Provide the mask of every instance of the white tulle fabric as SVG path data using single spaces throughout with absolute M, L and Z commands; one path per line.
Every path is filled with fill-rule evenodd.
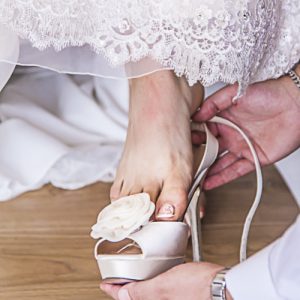
M 33 46 L 40 50 L 47 50 L 38 54 L 33 48 L 24 55 L 21 50 L 19 63 L 40 65 L 64 72 L 85 73 L 102 76 L 117 77 L 121 76 L 134 77 L 162 68 L 173 69 L 179 75 L 186 75 L 191 85 L 199 80 L 206 86 L 218 81 L 230 83 L 239 81 L 241 93 L 248 84 L 269 78 L 279 77 L 296 63 L 300 56 L 299 30 L 300 26 L 300 2 L 296 0 L 203 0 L 77 0 L 0 0 L 0 22 L 20 37 L 31 42 Z M 77 62 L 70 58 L 70 52 L 77 57 Z M 108 60 L 109 66 L 103 62 Z M 125 66 L 125 70 L 121 68 L 117 66 Z

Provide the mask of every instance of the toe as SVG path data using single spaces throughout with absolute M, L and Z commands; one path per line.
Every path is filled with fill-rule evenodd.
M 123 184 L 123 180 L 115 180 L 112 186 L 111 185 L 110 193 L 110 197 L 111 201 L 118 200 L 116 199 L 120 198 L 120 194 L 122 189 Z
M 122 186 L 120 191 L 119 198 L 121 197 L 125 197 L 129 195 L 132 187 L 132 185 L 128 182 L 129 181 L 125 179 L 123 182 Z
M 134 185 L 135 184 L 132 184 L 128 194 L 131 195 L 132 195 L 136 194 L 141 193 L 143 192 L 143 188 L 142 185 L 138 184 Z
M 148 184 L 144 187 L 143 192 L 148 193 L 149 195 L 151 200 L 155 203 L 157 200 L 160 194 L 161 190 L 161 183 L 157 182 L 153 182 L 152 184 Z
M 135 182 L 131 179 L 127 180 L 124 180 L 120 193 L 119 197 L 125 197 L 131 195 L 137 194 L 142 192 L 143 191 L 143 187 L 140 182 Z
M 156 205 L 156 219 L 160 221 L 175 221 L 182 217 L 186 209 L 187 203 L 187 189 L 181 185 L 177 185 L 173 181 L 171 186 L 166 181 L 161 192 Z

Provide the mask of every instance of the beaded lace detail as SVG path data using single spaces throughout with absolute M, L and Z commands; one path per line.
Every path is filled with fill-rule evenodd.
M 90 45 L 93 51 L 105 56 L 111 65 L 115 66 L 138 61 L 145 57 L 149 57 L 159 62 L 163 67 L 172 68 L 178 76 L 185 75 L 191 85 L 199 80 L 205 85 L 210 85 L 220 80 L 229 83 L 240 82 L 240 94 L 248 84 L 260 80 L 280 76 L 299 60 L 300 50 L 299 30 L 300 26 L 300 1 L 296 0 L 205 0 L 101 0 L 0 0 L 0 22 L 11 28 L 21 37 L 30 40 L 34 46 L 42 50 L 48 47 L 54 47 L 57 51 L 70 46 Z

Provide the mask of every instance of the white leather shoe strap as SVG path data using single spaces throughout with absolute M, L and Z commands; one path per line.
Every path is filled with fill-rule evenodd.
M 250 150 L 253 157 L 253 160 L 256 172 L 257 184 L 257 188 L 255 198 L 253 203 L 250 209 L 245 221 L 241 240 L 240 251 L 240 262 L 244 261 L 247 257 L 247 244 L 249 232 L 252 220 L 260 202 L 262 194 L 263 186 L 262 172 L 259 161 L 255 149 L 252 144 L 250 140 L 244 132 L 237 126 L 233 123 L 225 119 L 218 117 L 213 117 L 209 122 L 217 123 L 220 124 L 225 125 L 234 129 L 239 132 L 247 144 Z
M 216 159 L 218 155 L 218 151 L 219 147 L 217 139 L 214 137 L 207 127 L 206 124 L 192 123 L 191 129 L 194 130 L 205 131 L 206 135 L 205 151 L 202 159 L 195 176 L 188 194 L 188 204 L 186 217 L 188 218 L 191 225 L 192 242 L 193 256 L 193 261 L 197 262 L 201 261 L 201 221 L 199 216 L 198 201 L 199 197 L 199 193 L 195 193 L 198 187 L 200 193 L 200 185 L 209 167 L 213 164 Z
M 191 127 L 192 130 L 203 131 L 206 133 L 206 142 L 204 155 L 198 168 L 191 187 L 189 191 L 189 193 L 188 198 L 190 202 L 192 198 L 198 186 L 199 186 L 203 176 L 203 172 L 204 172 L 213 164 L 216 159 L 218 155 L 219 145 L 217 140 L 214 135 L 210 132 L 206 125 L 206 124 L 193 123 L 192 122 Z

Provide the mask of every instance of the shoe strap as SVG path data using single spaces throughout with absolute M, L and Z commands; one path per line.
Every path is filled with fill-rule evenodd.
M 200 187 L 206 174 L 208 169 L 215 161 L 218 155 L 219 145 L 217 140 L 215 136 L 211 133 L 206 124 L 192 123 L 190 128 L 194 131 L 201 131 L 205 132 L 206 136 L 205 150 L 203 157 L 194 177 L 191 187 L 188 194 L 188 203 L 187 210 L 185 215 L 189 220 L 190 225 L 191 223 L 191 233 L 193 256 L 193 261 L 197 262 L 201 261 L 201 222 L 199 214 L 199 202 L 198 200 L 200 195 L 201 189 Z
M 243 137 L 249 148 L 253 158 L 256 174 L 257 185 L 255 198 L 244 223 L 240 246 L 240 262 L 246 260 L 247 256 L 247 247 L 248 239 L 251 223 L 261 200 L 263 185 L 262 173 L 259 161 L 255 149 L 247 135 L 236 125 L 232 122 L 223 118 L 217 116 L 208 121 L 210 122 L 225 125 L 235 130 Z M 200 233 L 201 224 L 198 211 L 198 205 L 199 193 L 196 193 L 197 189 L 200 191 L 199 186 L 207 170 L 203 168 L 203 163 L 201 163 L 197 172 L 189 194 L 190 203 L 188 209 L 188 214 L 191 218 L 192 230 L 193 261 L 201 261 L 201 231 Z M 211 134 L 206 125 L 204 127 L 207 137 L 206 150 L 211 152 L 210 147 L 214 151 L 212 142 L 215 139 L 211 139 Z M 207 154 L 204 154 L 203 161 L 209 161 Z M 195 123 L 191 129 L 195 128 Z
M 189 205 L 187 211 L 191 223 L 193 254 L 193 261 L 201 261 L 201 231 L 200 233 L 201 224 L 198 207 L 200 188 L 201 183 L 208 169 L 214 162 L 217 157 L 218 147 L 218 143 L 215 137 L 210 132 L 205 124 L 203 125 L 193 123 L 191 128 L 203 131 L 204 130 L 207 136 L 206 147 L 202 162 L 199 166 L 191 188 L 189 194 Z M 255 168 L 257 185 L 255 198 L 246 218 L 243 229 L 240 246 L 240 262 L 246 260 L 247 256 L 247 247 L 248 237 L 252 220 L 261 200 L 263 185 L 262 173 L 259 161 L 255 149 L 247 135 L 236 125 L 232 122 L 217 116 L 208 121 L 210 122 L 225 125 L 237 131 L 243 138 L 247 144 L 252 155 Z
M 232 122 L 223 118 L 217 116 L 208 121 L 210 122 L 225 125 L 236 130 L 243 138 L 247 144 L 249 148 L 252 155 L 255 168 L 257 185 L 256 190 L 256 194 L 252 205 L 247 215 L 246 219 L 244 223 L 240 247 L 240 262 L 246 260 L 247 256 L 247 247 L 248 237 L 252 220 L 258 207 L 260 203 L 263 189 L 263 183 L 262 172 L 259 160 L 255 149 L 248 136 L 244 133 L 245 132 Z
M 192 131 L 201 131 L 205 132 L 206 136 L 206 141 L 204 154 L 195 176 L 188 194 L 188 202 L 190 203 L 196 190 L 199 186 L 204 175 L 204 174 L 208 169 L 215 161 L 218 155 L 219 146 L 218 141 L 215 136 L 211 133 L 206 124 L 201 124 L 192 122 L 191 127 Z

